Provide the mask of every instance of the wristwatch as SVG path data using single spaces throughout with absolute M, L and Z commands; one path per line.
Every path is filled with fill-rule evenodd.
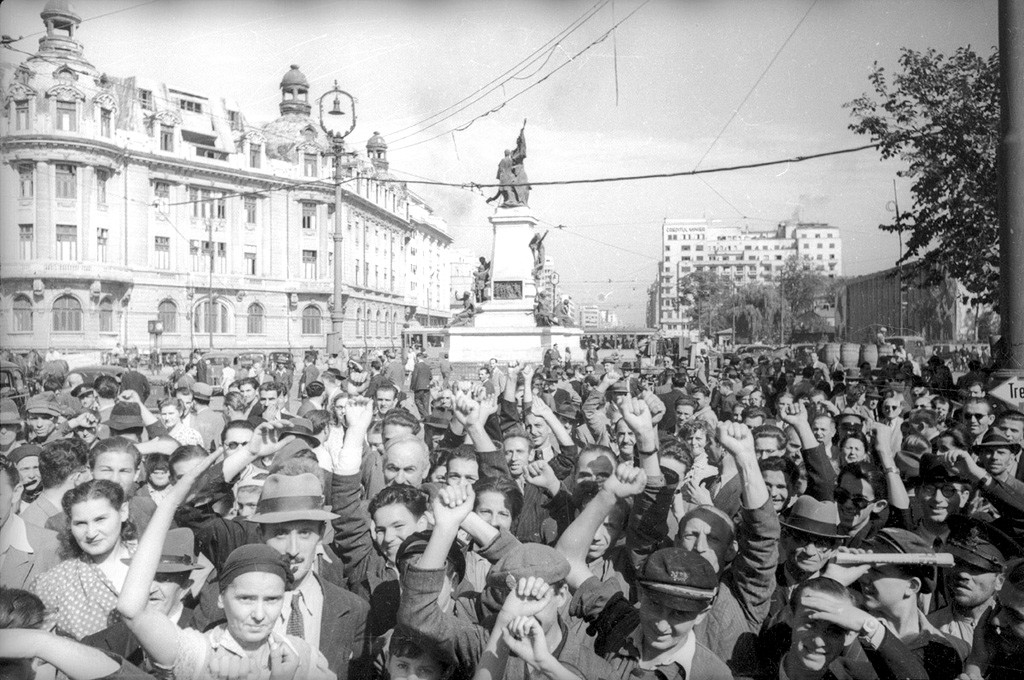
M 859 634 L 860 638 L 866 641 L 871 641 L 878 632 L 881 627 L 880 621 L 876 618 L 872 616 L 867 616 L 862 624 Z

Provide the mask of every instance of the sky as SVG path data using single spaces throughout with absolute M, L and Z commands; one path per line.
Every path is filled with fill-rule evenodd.
M 269 122 L 278 116 L 279 81 L 291 64 L 298 64 L 311 83 L 311 100 L 337 84 L 356 97 L 358 123 L 347 142 L 360 148 L 375 130 L 385 136 L 392 172 L 404 179 L 424 178 L 461 184 L 492 182 L 503 150 L 512 147 L 525 118 L 530 180 L 546 181 L 685 171 L 788 158 L 868 143 L 847 128 L 852 119 L 843 104 L 869 91 L 868 76 L 876 62 L 892 72 L 903 47 L 947 53 L 967 44 L 986 57 L 997 44 L 997 0 L 560 0 L 349 1 L 320 0 L 81 0 L 72 4 L 85 20 L 78 33 L 88 59 L 101 71 L 117 76 L 144 75 L 179 89 L 236 100 L 249 123 Z M 529 205 L 545 227 L 559 227 L 544 241 L 566 291 L 581 305 L 601 301 L 625 323 L 643 324 L 647 287 L 656 279 L 663 218 L 715 218 L 767 228 L 792 217 L 838 226 L 843 239 L 845 274 L 860 275 L 892 266 L 899 255 L 897 238 L 876 228 L 892 220 L 893 180 L 900 207 L 911 206 L 910 181 L 896 177 L 903 164 L 870 150 L 818 160 L 694 177 L 533 188 Z M 491 257 L 491 231 L 484 191 L 410 184 L 449 222 L 456 246 Z M 0 5 L 0 26 L 23 51 L 35 52 L 43 0 L 7 0 Z M 3 50 L 2 60 L 20 62 L 25 55 Z

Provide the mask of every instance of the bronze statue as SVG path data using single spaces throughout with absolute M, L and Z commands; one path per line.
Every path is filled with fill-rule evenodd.
M 529 247 L 533 255 L 534 263 L 534 271 L 536 276 L 544 266 L 545 254 L 543 242 L 549 231 L 545 231 L 543 235 L 536 232 L 529 243 Z
M 477 303 L 487 301 L 489 297 L 487 291 L 490 281 L 490 272 L 491 264 L 482 255 L 479 259 L 480 265 L 474 272 L 474 295 Z
M 496 176 L 499 183 L 499 187 L 495 195 L 487 200 L 488 204 L 502 197 L 501 207 L 528 206 L 530 188 L 524 164 L 527 152 L 526 148 L 525 129 L 526 119 L 518 136 L 515 150 L 505 150 L 504 155 L 499 164 Z

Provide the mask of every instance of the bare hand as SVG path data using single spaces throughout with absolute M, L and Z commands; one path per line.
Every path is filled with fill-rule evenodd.
M 543 630 L 536 618 L 532 617 L 519 616 L 512 619 L 502 631 L 502 639 L 509 648 L 510 652 L 520 658 L 530 666 L 534 668 L 551 657 Z
M 637 495 L 643 491 L 647 482 L 646 474 L 641 468 L 637 468 L 627 463 L 620 463 L 617 467 L 614 474 L 606 479 L 603 485 L 604 489 L 612 493 L 618 498 L 626 498 Z
M 510 591 L 506 598 L 498 617 L 498 624 L 504 626 L 509 621 L 518 617 L 534 616 L 545 608 L 554 596 L 554 592 L 542 578 L 534 576 L 519 579 L 516 583 L 509 583 Z
M 255 429 L 252 437 L 248 443 L 247 448 L 251 456 L 258 458 L 268 457 L 274 455 L 296 438 L 291 435 L 281 438 L 278 431 L 290 425 L 289 421 L 280 420 L 262 422 Z
M 825 595 L 818 594 L 813 591 L 805 591 L 800 600 L 800 605 L 810 612 L 808 616 L 811 620 L 824 621 L 838 626 L 848 631 L 859 632 L 870 615 L 866 612 L 845 601 Z
M 119 393 L 118 400 L 122 402 L 136 403 L 142 406 L 143 403 L 139 394 L 135 390 L 127 389 Z
M 270 680 L 293 680 L 299 667 L 300 661 L 298 656 L 288 644 L 278 644 L 275 646 L 271 641 L 271 650 L 269 658 L 270 668 Z
M 432 502 L 432 508 L 434 516 L 435 527 L 445 527 L 457 530 L 460 525 L 473 510 L 475 497 L 472 487 L 468 485 L 460 485 L 458 486 L 446 486 L 439 489 Z
M 354 396 L 348 399 L 345 409 L 345 420 L 348 429 L 357 431 L 365 434 L 369 429 L 373 419 L 374 407 L 373 401 L 366 397 Z
M 756 457 L 752 433 L 745 424 L 733 422 L 721 422 L 718 427 L 719 440 L 729 453 L 736 457 Z
M 867 564 L 848 566 L 842 566 L 837 564 L 833 561 L 827 565 L 822 575 L 838 582 L 845 586 L 849 587 L 863 576 L 871 569 L 871 565 Z M 870 551 L 864 549 L 841 547 L 837 551 L 853 554 L 866 554 Z
M 208 455 L 198 464 L 177 480 L 170 489 L 164 501 L 174 505 L 179 505 L 185 501 L 192 490 L 192 488 L 201 475 L 204 473 L 222 457 L 224 450 L 221 446 L 212 453 Z
M 808 424 L 806 408 L 803 403 L 798 402 L 784 406 L 779 412 L 779 416 L 782 421 L 797 428 L 802 424 Z
M 525 477 L 527 482 L 532 485 L 540 488 L 547 489 L 552 496 L 559 490 L 560 483 L 552 468 L 547 461 L 539 460 L 528 464 L 525 471 Z
M 650 433 L 654 430 L 653 418 L 647 403 L 641 398 L 635 398 L 628 395 L 616 395 L 615 403 L 623 418 L 638 438 Z

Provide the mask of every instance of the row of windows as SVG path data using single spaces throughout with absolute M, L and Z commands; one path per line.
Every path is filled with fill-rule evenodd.
M 63 101 L 57 100 L 55 104 L 55 119 L 56 129 L 60 131 L 78 132 L 78 101 Z M 26 131 L 31 129 L 31 120 L 29 114 L 29 101 L 27 99 L 14 101 L 14 131 Z M 113 110 L 101 106 L 99 117 L 99 130 L 100 136 L 108 138 L 112 136 L 113 128 Z
M 231 332 L 231 310 L 223 300 L 214 300 L 212 304 L 207 300 L 201 302 L 196 306 L 192 318 L 192 328 L 195 333 L 208 333 L 223 334 Z M 314 305 L 309 305 L 303 308 L 301 316 L 301 333 L 308 335 L 318 335 L 322 333 L 323 315 L 319 308 Z M 252 335 L 260 335 L 265 333 L 265 323 L 266 315 L 264 307 L 258 303 L 251 303 L 246 310 L 246 333 Z M 158 305 L 158 320 L 162 323 L 164 333 L 178 333 L 178 307 L 173 301 L 165 300 Z
M 55 300 L 52 307 L 52 332 L 81 332 L 83 321 L 83 309 L 78 299 L 69 295 L 64 295 Z M 32 332 L 34 328 L 33 305 L 28 297 L 21 295 L 14 297 L 13 306 L 13 332 Z M 99 325 L 99 332 L 104 333 L 114 332 L 113 314 L 113 304 L 108 298 L 99 303 L 97 310 Z
M 63 200 L 78 200 L 78 177 L 79 165 L 58 163 L 54 165 L 55 187 L 55 198 Z M 35 170 L 32 164 L 22 164 L 17 166 L 19 178 L 19 199 L 33 199 L 35 195 Z M 110 171 L 101 167 L 95 170 L 97 204 L 102 205 L 107 205 L 107 184 L 110 177 Z
M 54 253 L 55 259 L 66 261 L 79 261 L 78 247 L 79 243 L 77 225 L 71 225 L 57 224 L 56 229 L 56 243 Z M 35 243 L 34 226 L 30 224 L 19 224 L 19 253 L 21 261 L 29 261 L 35 258 Z M 96 247 L 94 259 L 101 262 L 107 261 L 108 254 L 109 232 L 108 228 L 96 228 Z

